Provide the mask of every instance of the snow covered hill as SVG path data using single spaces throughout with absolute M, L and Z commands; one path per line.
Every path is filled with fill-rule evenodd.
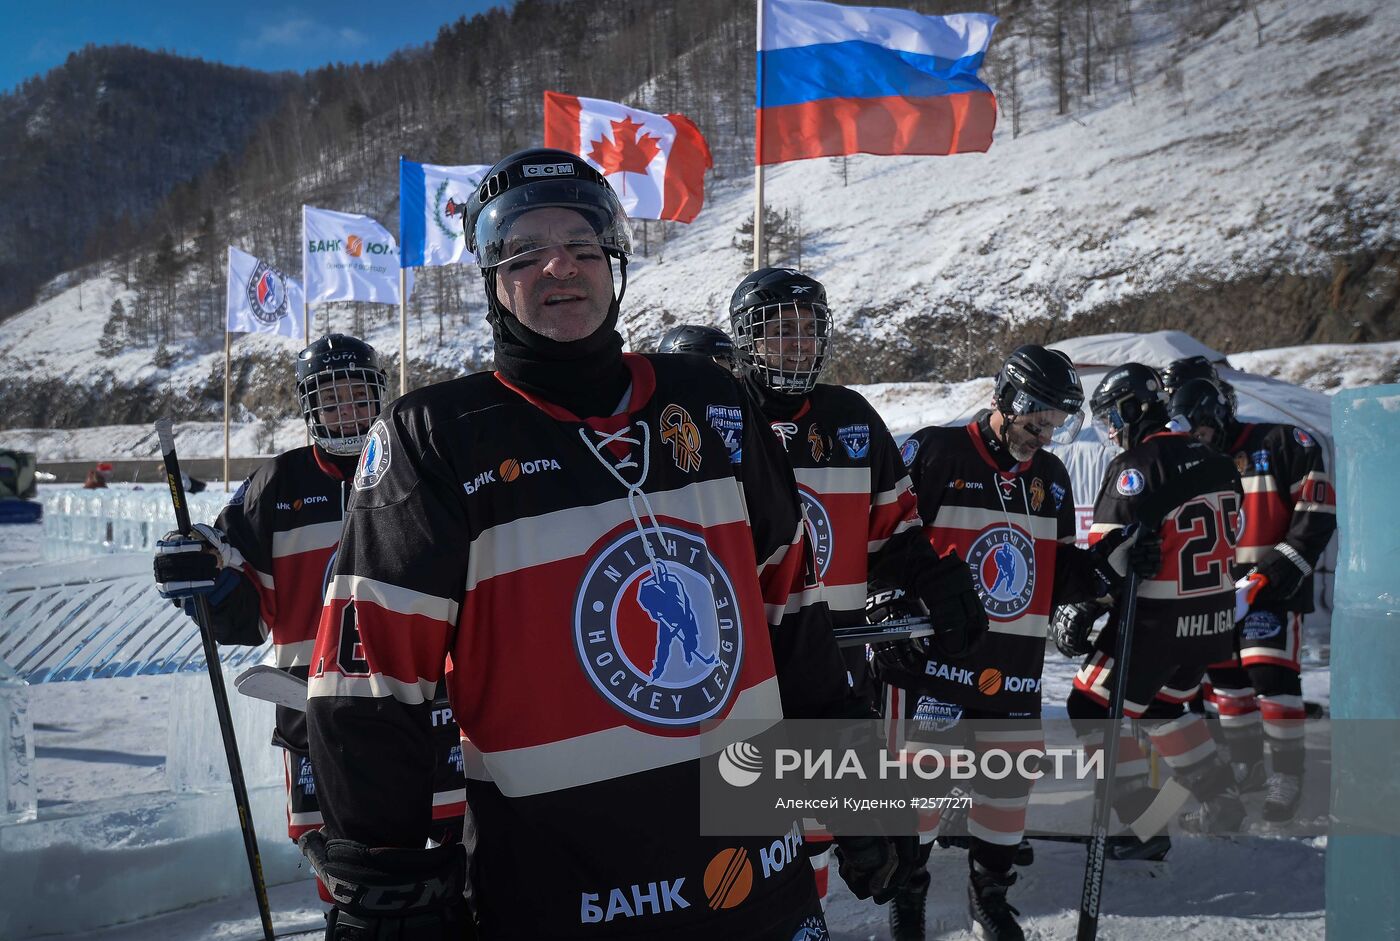
M 804 267 L 826 282 L 842 334 L 833 361 L 834 379 L 861 381 L 920 378 L 963 379 L 985 374 L 1010 342 L 1128 329 L 1179 328 L 1226 352 L 1327 337 L 1393 338 L 1400 330 L 1394 314 L 1400 290 L 1400 125 L 1392 119 L 1400 102 L 1400 6 L 1388 0 L 1263 0 L 1213 33 L 1186 45 L 1180 4 L 1140 0 L 1131 4 L 1137 93 L 1110 87 L 1066 120 L 1047 108 L 1030 109 L 1018 137 L 1004 117 L 990 153 L 942 158 L 850 158 L 845 186 L 830 160 L 803 161 L 770 169 L 766 188 L 771 206 L 801 213 Z M 157 368 L 147 347 L 101 358 L 97 348 L 111 302 L 132 296 L 108 268 L 0 325 L 0 380 L 16 394 L 74 398 L 74 388 L 110 390 L 113 403 L 123 403 L 122 390 L 142 386 L 147 399 L 197 417 L 217 417 L 222 387 L 222 354 L 197 341 L 171 346 L 172 366 Z M 625 329 L 642 349 L 669 324 L 681 320 L 723 324 L 729 295 L 749 262 L 732 244 L 752 209 L 751 179 L 713 180 L 706 208 L 694 225 L 669 227 L 668 242 L 634 261 L 625 304 Z M 480 294 L 468 299 L 474 316 L 439 344 L 431 313 L 409 324 L 409 356 L 417 363 L 464 371 L 490 364 Z M 236 340 L 234 356 L 289 363 L 293 342 L 255 337 Z M 384 353 L 399 351 L 396 311 L 370 305 L 370 340 Z M 1050 96 L 1049 80 L 1024 68 L 1022 96 Z M 235 410 L 244 421 L 274 417 L 256 405 Z M 333 326 L 351 326 L 342 304 Z M 395 186 L 392 168 L 384 168 L 383 189 Z M 61 411 L 45 424 L 70 424 Z

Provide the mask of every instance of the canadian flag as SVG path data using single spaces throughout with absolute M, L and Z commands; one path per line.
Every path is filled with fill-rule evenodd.
M 626 107 L 617 102 L 544 92 L 544 145 L 576 153 L 608 177 L 629 218 L 664 219 L 690 223 L 702 209 L 705 171 L 714 165 L 707 144 L 694 122 L 680 114 L 660 115 Z

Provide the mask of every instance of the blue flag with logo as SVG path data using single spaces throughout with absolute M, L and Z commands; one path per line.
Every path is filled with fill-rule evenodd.
M 444 166 L 417 163 L 400 157 L 400 241 L 404 267 L 441 266 L 475 260 L 467 249 L 463 226 L 466 201 L 489 169 L 489 165 Z

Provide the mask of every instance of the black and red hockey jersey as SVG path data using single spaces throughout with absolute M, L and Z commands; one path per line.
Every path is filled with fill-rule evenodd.
M 1243 576 L 1279 543 L 1287 543 L 1310 567 L 1315 565 L 1336 530 L 1336 499 L 1331 479 L 1326 470 L 1323 448 L 1306 430 L 1287 424 L 1260 423 L 1243 425 L 1225 452 L 1232 456 L 1244 486 L 1243 531 L 1236 546 L 1234 576 Z M 1291 611 L 1310 612 L 1314 609 L 1313 579 L 1308 575 L 1282 606 Z
M 784 447 L 792 465 L 805 512 L 808 540 L 822 593 L 837 628 L 863 623 L 870 567 L 890 569 L 901 577 L 909 570 L 902 559 L 886 558 L 912 551 L 918 527 L 917 501 L 893 439 L 876 410 L 856 391 L 839 386 L 817 384 L 792 416 L 775 419 L 772 406 L 764 406 L 772 428 Z
M 1038 713 L 1048 619 L 1056 603 L 1093 598 L 1096 581 L 1085 553 L 1072 545 L 1075 537 L 1074 500 L 1068 471 L 1057 457 L 1042 449 L 1025 462 L 1014 462 L 984 428 L 985 420 L 958 426 L 923 428 L 905 441 L 902 454 L 918 497 L 918 510 L 928 542 L 941 554 L 953 549 L 967 562 L 989 618 L 989 632 L 971 656 L 955 661 L 930 660 L 926 666 L 926 692 L 937 700 L 1008 713 Z
M 369 434 L 323 613 L 310 686 L 310 738 L 330 831 L 375 846 L 420 847 L 427 831 L 432 757 L 421 712 L 449 657 L 451 704 L 481 766 L 468 769 L 468 797 L 478 828 L 473 878 L 484 937 L 540 939 L 653 935 L 684 939 L 750 935 L 780 921 L 813 889 L 798 830 L 765 838 L 702 836 L 698 828 L 700 761 L 715 754 L 741 722 L 746 734 L 782 718 L 836 715 L 848 692 L 825 608 L 796 603 L 805 573 L 802 523 L 792 473 L 757 408 L 726 373 L 688 356 L 624 357 L 632 382 L 625 409 L 611 418 L 583 420 L 485 373 L 414 391 L 393 404 Z
M 342 525 L 343 486 L 348 486 L 347 474 L 318 448 L 310 446 L 287 451 L 259 466 L 234 494 L 214 524 L 244 556 L 244 576 L 252 591 L 237 590 L 225 604 L 212 608 L 215 634 L 221 643 L 257 645 L 271 636 L 275 665 L 305 678 L 314 645 L 330 563 L 338 543 Z M 305 714 L 279 705 L 273 742 L 300 754 L 307 754 Z
M 1233 462 L 1218 451 L 1182 433 L 1164 431 L 1146 436 L 1140 443 L 1113 458 L 1096 501 L 1090 542 L 1096 542 L 1109 532 L 1137 522 L 1160 523 L 1162 563 L 1155 577 L 1139 581 L 1133 644 L 1180 652 L 1169 656 L 1175 662 L 1209 664 L 1231 656 L 1234 644 L 1234 590 L 1231 570 L 1243 493 Z M 1075 679 L 1075 687 L 1102 703 L 1110 696 L 1091 660 Z

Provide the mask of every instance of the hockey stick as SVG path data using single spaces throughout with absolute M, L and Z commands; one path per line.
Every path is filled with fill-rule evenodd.
M 1076 936 L 1077 941 L 1094 941 L 1097 931 L 1106 857 L 1107 834 L 1111 811 L 1111 788 L 1116 768 L 1128 673 L 1127 661 L 1136 613 L 1139 577 L 1130 569 L 1125 579 L 1120 616 L 1114 651 L 1114 675 L 1108 711 L 1108 724 L 1102 749 L 1105 760 L 1105 785 L 1096 791 L 1093 826 L 1090 834 Z
M 832 631 L 839 646 L 843 648 L 861 646 L 867 644 L 889 642 L 913 639 L 934 635 L 934 630 L 927 617 L 912 617 L 884 621 L 877 624 L 857 625 L 845 628 L 837 628 Z
M 307 708 L 308 685 L 307 681 L 285 670 L 266 664 L 259 664 L 244 670 L 234 680 L 235 689 L 241 694 L 254 699 L 271 702 L 290 709 L 305 712 Z
M 239 822 L 256 898 L 265 941 L 275 941 L 270 908 L 248 797 L 220 663 L 210 625 L 211 621 L 207 598 L 203 595 L 194 595 L 194 602 L 196 619 L 200 632 L 239 818 Z M 179 532 L 187 536 L 192 530 L 175 445 L 171 421 L 167 419 L 156 420 L 155 427 L 159 440 Z

